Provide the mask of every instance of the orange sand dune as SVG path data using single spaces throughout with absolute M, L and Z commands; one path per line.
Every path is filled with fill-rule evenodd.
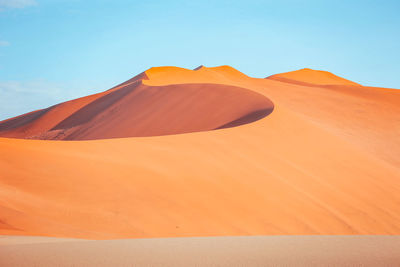
M 99 95 L 89 96 L 95 99 L 66 102 L 74 106 L 53 121 L 40 114 L 19 121 L 13 129 L 29 127 L 43 119 L 52 130 L 71 129 L 70 139 L 93 139 L 118 136 L 104 133 L 110 131 L 126 131 L 135 128 L 131 135 L 157 135 L 192 131 L 185 134 L 66 142 L 58 141 L 0 138 L 0 233 L 12 235 L 36 235 L 101 239 L 117 238 L 237 235 L 314 234 L 400 234 L 400 138 L 400 93 L 396 90 L 337 84 L 327 86 L 316 83 L 309 86 L 268 79 L 251 78 L 228 66 L 193 70 L 170 67 L 149 69 L 138 79 L 121 85 Z M 145 131 L 137 125 L 126 125 L 131 117 L 143 116 L 142 123 L 152 124 Z M 186 117 L 184 131 L 174 120 L 177 115 Z M 103 97 L 111 98 L 115 111 L 100 102 Z M 137 101 L 137 90 L 150 91 L 143 100 Z M 254 111 L 273 109 L 273 113 L 254 117 Z M 73 131 L 77 123 L 91 125 L 84 131 Z M 2 123 L 2 131 L 6 132 L 10 124 L 11 119 Z M 178 101 L 176 105 L 164 107 L 166 101 Z M 115 92 L 124 96 L 114 98 L 109 96 Z M 214 118 L 216 107 L 221 113 Z M 140 108 L 140 103 L 146 103 L 146 107 Z

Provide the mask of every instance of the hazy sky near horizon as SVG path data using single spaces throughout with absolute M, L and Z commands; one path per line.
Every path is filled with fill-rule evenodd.
M 232 0 L 206 1 L 160 0 L 156 1 L 98 0 L 0 0 L 0 120 L 71 99 L 105 90 L 153 66 L 169 65 L 195 69 L 200 64 L 207 66 L 230 65 L 252 77 L 262 77 L 306 67 L 326 70 L 364 85 L 400 88 L 400 0 L 375 1 L 367 0 L 345 1 L 301 0 L 266 1 L 256 0 L 236 1 Z

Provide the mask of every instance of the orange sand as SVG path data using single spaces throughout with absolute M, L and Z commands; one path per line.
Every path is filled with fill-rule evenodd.
M 83 132 L 75 131 L 69 139 L 91 139 L 126 136 L 149 136 L 85 141 L 59 141 L 0 138 L 0 234 L 17 235 L 36 235 L 101 239 L 118 238 L 235 235 L 314 234 L 400 234 L 400 92 L 396 90 L 360 86 L 335 78 L 337 82 L 325 81 L 325 72 L 290 75 L 291 82 L 251 78 L 228 66 L 190 70 L 172 67 L 152 68 L 137 78 L 103 93 L 64 103 L 46 112 L 42 111 L 16 122 L 11 120 L 0 123 L 2 135 L 18 137 L 55 138 L 48 133 L 49 129 L 62 129 L 82 124 L 89 125 Z M 140 86 L 143 91 L 157 90 L 148 98 L 144 109 L 139 109 L 135 94 L 130 92 L 108 103 L 105 114 L 96 101 L 131 86 Z M 152 127 L 144 127 L 128 133 L 129 125 L 122 125 L 127 117 L 141 114 L 129 114 L 133 110 L 139 113 L 145 111 L 141 123 L 145 123 L 148 115 L 152 118 Z M 248 115 L 258 110 L 268 110 L 273 112 L 248 120 Z M 177 98 L 178 103 L 172 107 L 155 109 Z M 113 117 L 112 106 L 125 117 Z M 228 124 L 231 128 L 207 131 Z M 216 109 L 223 114 L 212 118 Z M 158 98 L 156 107 L 148 108 Z M 174 119 L 184 121 L 184 124 L 174 123 Z M 169 122 L 174 130 L 169 132 Z M 207 116 L 203 113 L 212 110 Z M 193 133 L 162 135 L 189 132 Z

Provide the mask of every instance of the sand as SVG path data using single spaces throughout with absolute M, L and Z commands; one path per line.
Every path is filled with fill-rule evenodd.
M 310 68 L 305 68 L 300 70 L 283 73 L 277 74 L 267 77 L 267 79 L 282 81 L 284 82 L 298 84 L 312 86 L 340 85 L 360 86 L 361 85 L 351 81 L 338 76 L 332 73 L 325 71 L 309 69 Z
M 4 267 L 19 266 L 125 266 L 218 266 L 308 266 L 366 266 L 398 266 L 400 262 L 400 237 L 387 236 L 258 236 L 256 237 L 216 237 L 194 238 L 137 239 L 96 241 L 76 240 L 52 240 L 40 238 L 34 244 L 31 237 L 25 242 L 26 237 L 15 238 L 15 243 L 11 245 L 0 245 L 0 265 Z
M 325 83 L 320 71 L 301 79 L 299 84 L 273 79 L 258 79 L 249 77 L 228 66 L 212 68 L 202 67 L 196 70 L 168 67 L 153 68 L 125 83 L 99 94 L 64 103 L 47 110 L 0 123 L 3 136 L 11 133 L 15 137 L 32 137 L 52 139 L 48 129 L 72 129 L 67 141 L 35 140 L 0 138 L 0 235 L 29 235 L 97 239 L 210 236 L 233 235 L 306 235 L 313 234 L 334 235 L 365 234 L 400 235 L 400 123 L 400 94 L 398 90 L 353 85 L 336 78 Z M 150 127 L 133 124 L 134 131 L 128 134 L 129 124 L 123 125 L 126 118 L 143 116 L 143 124 L 147 115 L 153 118 Z M 145 92 L 145 108 L 138 107 L 135 85 Z M 162 106 L 176 97 L 180 99 L 174 107 L 148 108 L 153 101 Z M 141 137 L 114 138 L 133 134 Z M 77 125 L 91 126 L 74 131 Z M 119 115 L 113 118 L 113 107 Z M 216 108 L 221 113 L 213 118 Z M 203 114 L 212 109 L 212 114 Z

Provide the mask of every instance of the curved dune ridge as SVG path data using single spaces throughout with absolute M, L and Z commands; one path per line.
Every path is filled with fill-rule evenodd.
M 284 80 L 252 78 L 228 66 L 211 68 L 203 67 L 192 70 L 174 67 L 159 67 L 153 68 L 105 92 L 81 98 L 1 122 L 2 134 L 19 138 L 0 138 L 0 235 L 33 235 L 98 239 L 242 235 L 335 234 L 400 234 L 400 90 L 362 86 L 344 82 L 338 78 L 325 81 L 325 72 L 307 70 L 294 73 L 300 83 Z M 34 138 L 82 140 L 67 142 L 18 139 Z M 129 136 L 149 136 L 145 138 L 110 138 Z M 106 139 L 85 141 L 80 139 L 96 139 L 101 137 Z M 188 134 L 170 134 L 192 132 Z
M 252 91 L 239 87 L 221 84 L 203 83 L 194 83 L 153 86 L 149 78 L 168 68 L 161 68 L 157 70 L 153 68 L 105 92 L 59 104 L 49 108 L 36 111 L 0 122 L 0 136 L 7 137 L 38 139 L 85 140 L 125 137 L 154 136 L 185 133 L 218 129 L 237 126 L 255 121 L 264 117 L 272 112 L 274 105 L 267 97 Z M 183 75 L 182 72 L 175 75 Z M 207 82 L 204 78 L 201 82 Z

